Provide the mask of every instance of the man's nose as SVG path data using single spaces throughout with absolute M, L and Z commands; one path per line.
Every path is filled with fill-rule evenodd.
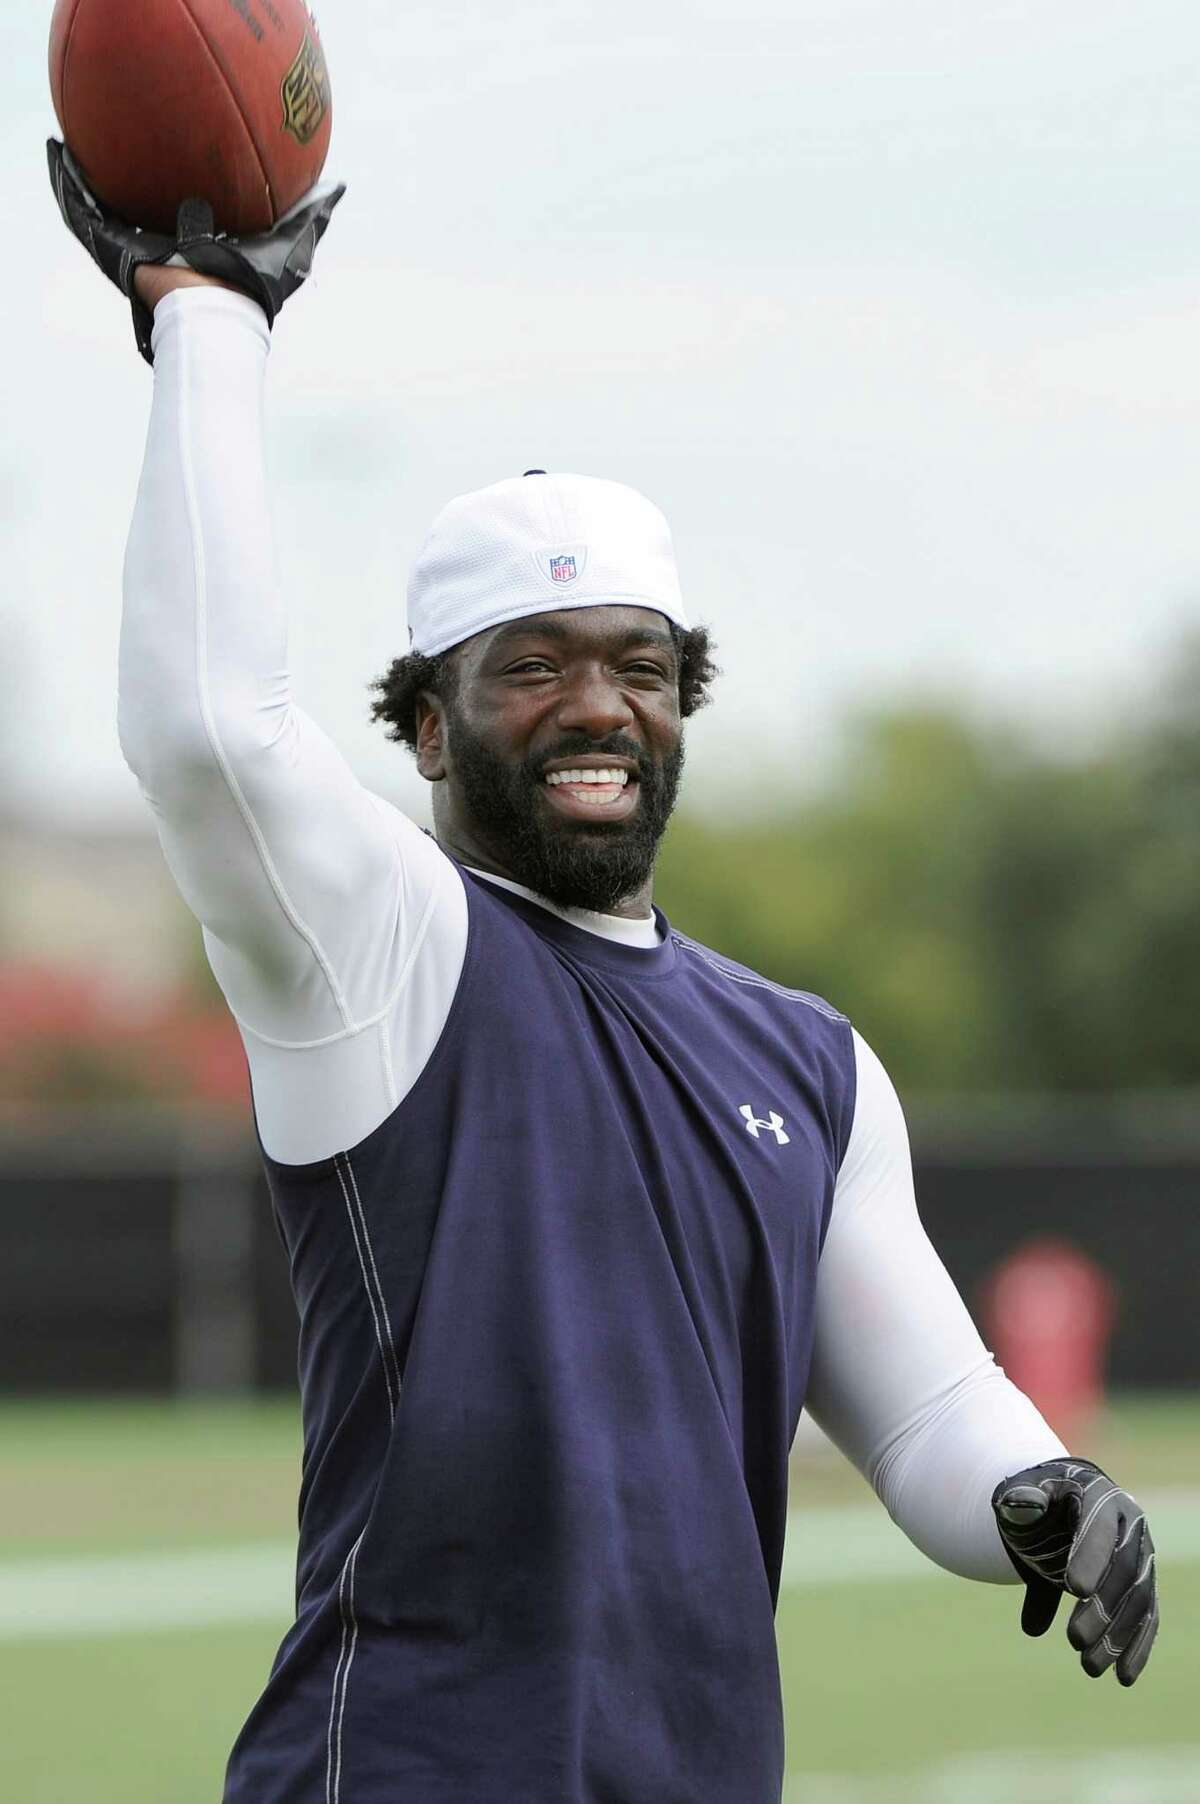
M 562 730 L 584 733 L 593 740 L 601 740 L 610 734 L 628 728 L 635 718 L 620 687 L 603 669 L 592 667 L 580 671 L 568 684 L 558 709 L 557 724 Z

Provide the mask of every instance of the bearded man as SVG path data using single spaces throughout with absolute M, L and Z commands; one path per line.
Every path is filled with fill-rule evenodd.
M 1151 1539 L 1130 1497 L 1064 1446 L 994 1364 L 917 1220 L 904 1119 L 881 1063 L 834 1006 L 758 975 L 674 929 L 651 901 L 654 860 L 681 777 L 684 723 L 714 678 L 707 633 L 689 623 L 662 514 L 621 483 L 532 471 L 451 502 L 434 523 L 409 582 L 410 649 L 376 685 L 375 711 L 433 787 L 433 837 L 364 786 L 291 694 L 262 456 L 262 390 L 273 318 L 307 270 L 337 194 L 315 198 L 263 241 L 218 240 L 193 206 L 175 241 L 132 230 L 97 207 L 57 145 L 50 147 L 55 190 L 68 223 L 131 301 L 139 345 L 156 370 L 148 442 L 127 555 L 118 701 L 121 741 L 247 1048 L 257 1134 L 299 1306 L 304 1450 L 296 1618 L 228 1764 L 228 1804 L 779 1804 L 785 1758 L 774 1623 L 785 1528 L 789 1447 L 806 1406 L 929 1557 L 976 1580 L 1026 1582 L 1025 1628 L 1045 1630 L 1065 1589 L 1079 1598 L 1068 1631 L 1088 1673 L 1138 1677 L 1157 1627 Z

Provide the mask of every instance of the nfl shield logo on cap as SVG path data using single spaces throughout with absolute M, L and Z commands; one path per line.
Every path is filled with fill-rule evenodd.
M 589 566 L 589 547 L 585 542 L 565 543 L 560 540 L 533 550 L 533 557 L 543 577 L 547 577 L 555 587 L 578 584 L 579 588 L 587 587 L 581 580 Z M 565 602 L 560 605 L 571 605 Z

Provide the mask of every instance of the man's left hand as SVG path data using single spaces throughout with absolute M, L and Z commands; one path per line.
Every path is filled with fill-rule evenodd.
M 1131 1686 L 1144 1669 L 1157 1633 L 1159 1620 L 1152 1539 L 1143 1512 L 1133 1498 L 1090 1462 L 1061 1458 L 1032 1467 L 1002 1481 L 991 1499 L 1004 1545 L 1026 1586 L 1021 1625 L 1028 1635 L 1041 1635 L 1051 1626 L 1064 1590 L 1079 1599 L 1068 1621 L 1067 1635 L 1088 1675 L 1096 1678 L 1115 1662 L 1119 1683 Z

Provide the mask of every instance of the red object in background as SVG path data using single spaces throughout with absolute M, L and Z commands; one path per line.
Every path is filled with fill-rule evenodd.
M 1069 1448 L 1084 1431 L 1103 1400 L 1104 1366 L 1115 1313 L 1115 1290 L 1102 1269 L 1082 1251 L 1065 1240 L 1047 1237 L 1026 1242 L 996 1268 L 986 1283 L 982 1301 L 986 1333 L 999 1362 L 1013 1382 L 1029 1395 Z
M 146 1006 L 136 1005 L 95 976 L 33 964 L 0 962 L 0 1104 L 138 1100 L 202 1102 L 246 1110 L 250 1100 L 245 1054 L 237 1027 L 225 1008 L 202 1003 L 183 990 Z

